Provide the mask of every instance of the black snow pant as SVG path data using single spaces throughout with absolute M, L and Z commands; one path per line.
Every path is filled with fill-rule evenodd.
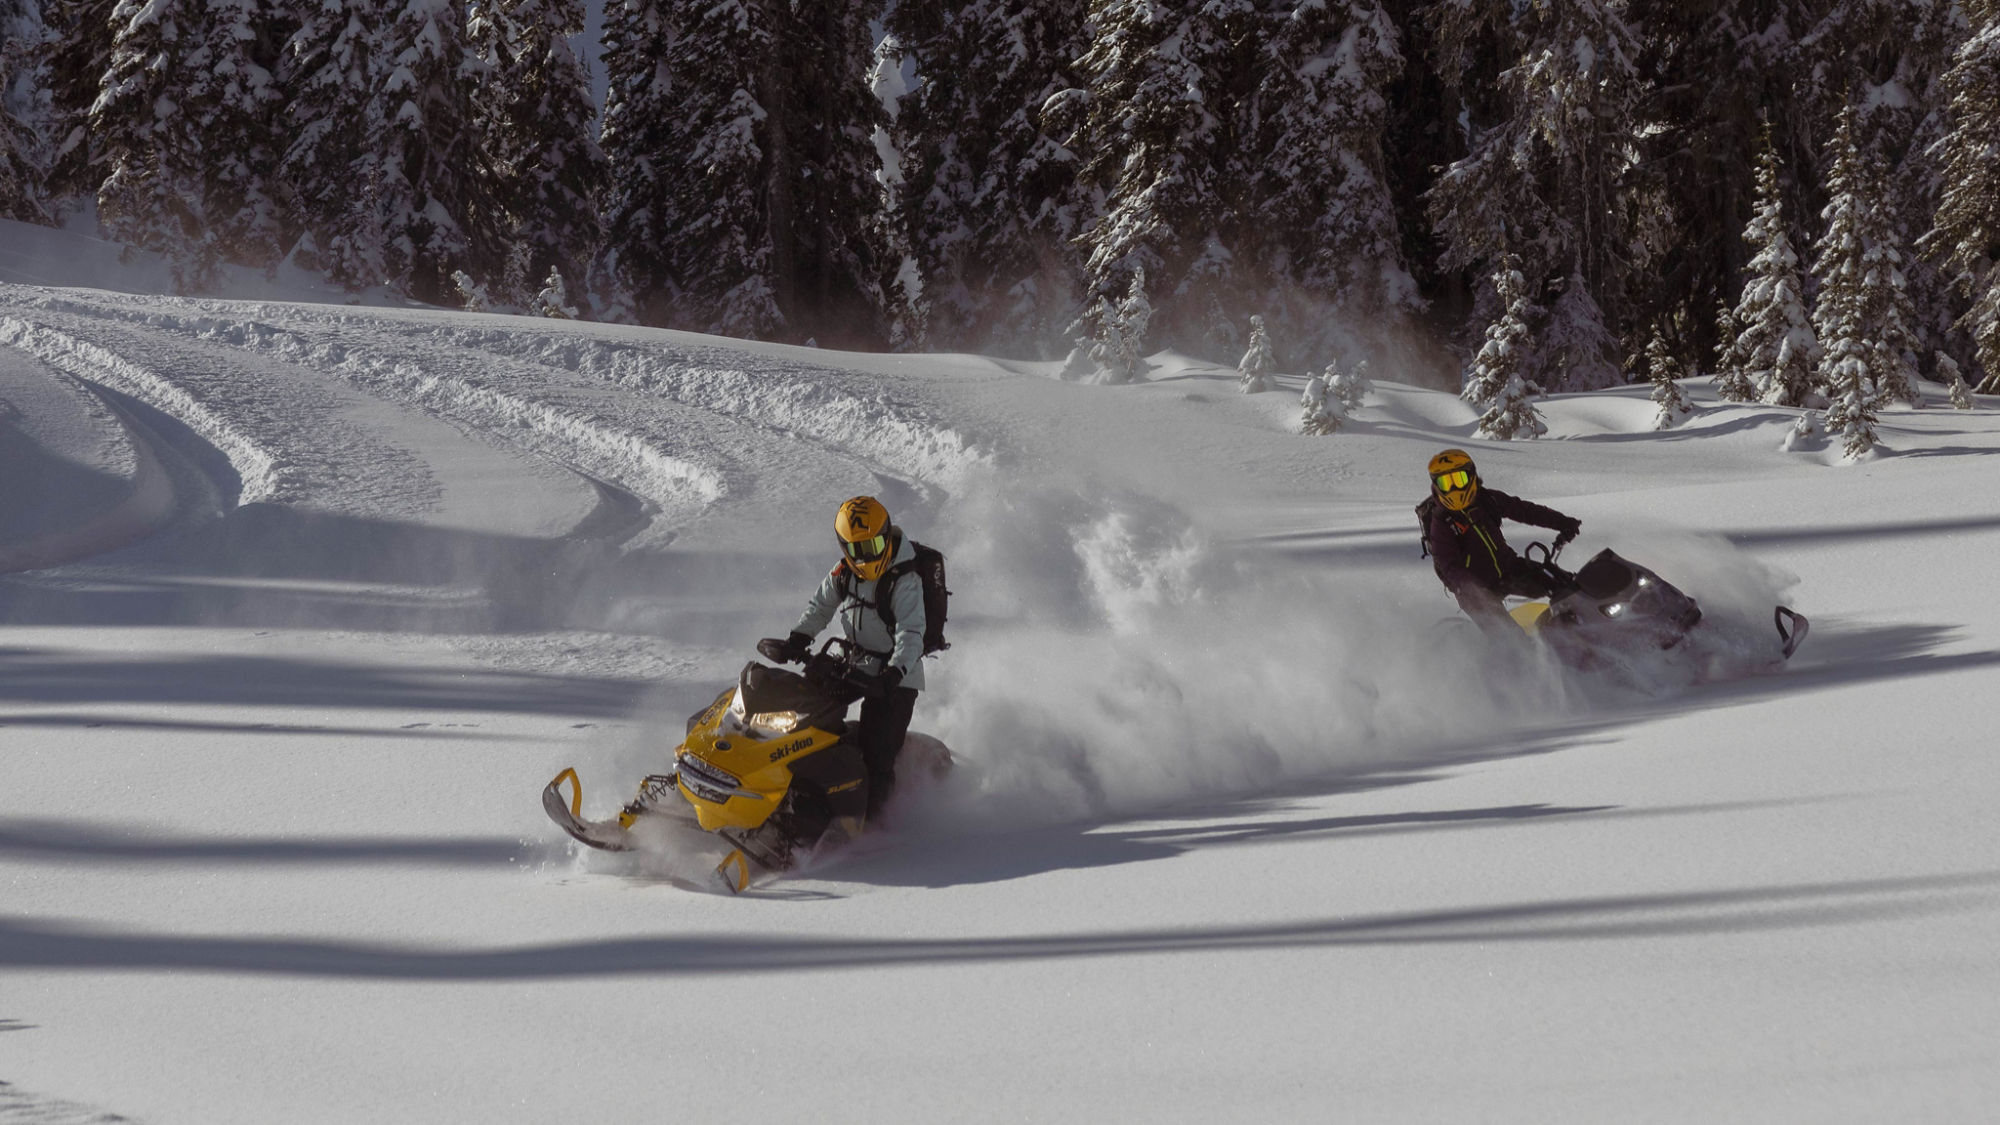
M 1524 563 L 1511 567 L 1501 581 L 1490 586 L 1483 582 L 1464 582 L 1452 591 L 1463 611 L 1486 633 L 1512 639 L 1523 634 L 1508 613 L 1502 599 L 1508 596 L 1536 598 L 1551 597 L 1560 592 L 1547 574 Z
M 857 691 L 853 697 L 862 701 L 855 739 L 862 755 L 867 773 L 867 818 L 872 821 L 876 819 L 886 804 L 895 784 L 895 764 L 911 723 L 919 692 L 913 688 L 898 687 L 886 695 L 863 695 Z

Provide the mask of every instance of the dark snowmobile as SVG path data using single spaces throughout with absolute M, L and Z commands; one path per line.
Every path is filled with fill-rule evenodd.
M 1682 646 L 1702 622 L 1702 611 L 1694 599 L 1649 569 L 1604 548 L 1573 573 L 1557 565 L 1558 552 L 1539 542 L 1530 544 L 1522 556 L 1548 578 L 1556 593 L 1549 600 L 1525 603 L 1509 612 L 1526 633 L 1543 641 L 1566 666 L 1582 669 L 1594 668 L 1610 657 L 1652 649 L 1669 650 Z M 1789 659 L 1807 636 L 1809 621 L 1785 606 L 1777 606 L 1773 615 L 1779 638 L 1779 659 Z

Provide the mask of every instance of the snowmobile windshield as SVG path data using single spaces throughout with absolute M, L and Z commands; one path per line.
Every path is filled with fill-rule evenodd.
M 785 733 L 803 726 L 826 728 L 844 716 L 846 705 L 796 672 L 752 662 L 747 664 L 739 678 L 738 691 L 730 710 L 742 724 L 754 732 Z

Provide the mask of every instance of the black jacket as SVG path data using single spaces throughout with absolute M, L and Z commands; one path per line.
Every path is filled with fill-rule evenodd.
M 1433 557 L 1436 574 L 1454 593 L 1469 581 L 1499 593 L 1507 587 L 1511 576 L 1527 564 L 1507 545 L 1500 526 L 1503 519 L 1573 534 L 1581 522 L 1552 509 L 1482 486 L 1472 504 L 1462 511 L 1451 511 L 1433 497 L 1417 508 L 1424 525 L 1424 542 Z

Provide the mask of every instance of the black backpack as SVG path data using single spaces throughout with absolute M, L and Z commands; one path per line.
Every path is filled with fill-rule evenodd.
M 876 586 L 877 598 L 872 605 L 880 614 L 889 633 L 893 636 L 897 628 L 894 608 L 885 593 L 893 590 L 895 580 L 905 573 L 916 572 L 921 582 L 926 619 L 922 655 L 929 655 L 950 647 L 943 634 L 950 592 L 946 584 L 945 556 L 939 551 L 911 539 L 914 557 L 888 569 Z M 852 574 L 843 568 L 843 596 L 853 598 Z

